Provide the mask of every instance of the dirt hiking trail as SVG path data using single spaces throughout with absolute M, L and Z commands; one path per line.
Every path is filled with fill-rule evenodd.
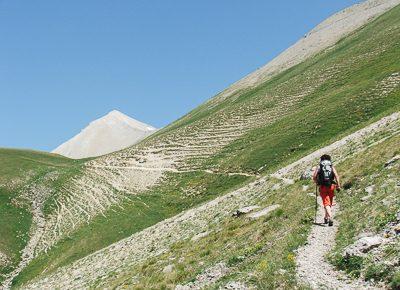
M 297 266 L 297 277 L 300 281 L 313 289 L 380 289 L 370 285 L 363 281 L 350 279 L 346 274 L 338 271 L 326 260 L 326 255 L 335 247 L 335 237 L 338 231 L 339 223 L 335 218 L 333 227 L 323 224 L 324 209 L 321 205 L 321 199 L 319 196 L 318 201 L 318 206 L 317 221 L 313 226 L 306 243 L 303 247 L 298 250 L 297 258 L 296 262 Z M 340 209 L 339 205 L 337 203 L 333 208 L 333 216 L 337 215 Z

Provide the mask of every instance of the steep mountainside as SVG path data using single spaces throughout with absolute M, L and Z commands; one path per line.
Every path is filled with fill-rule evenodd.
M 229 273 L 240 276 L 242 265 L 249 265 L 243 273 L 245 280 L 252 285 L 281 285 L 290 287 L 297 284 L 293 274 L 295 267 L 294 250 L 305 241 L 312 209 L 312 199 L 300 192 L 304 183 L 294 181 L 305 168 L 315 161 L 320 151 L 296 162 L 299 158 L 350 134 L 400 109 L 400 43 L 397 37 L 400 33 L 400 6 L 376 17 L 400 1 L 368 1 L 332 17 L 299 43 L 310 52 L 269 73 L 263 74 L 248 86 L 234 85 L 181 119 L 130 148 L 86 162 L 80 174 L 63 180 L 62 185 L 46 197 L 45 207 L 41 207 L 44 219 L 36 236 L 29 264 L 10 275 L 4 284 L 28 287 L 81 287 L 134 285 L 159 288 L 197 281 L 196 274 L 211 271 Z M 326 149 L 339 160 L 345 160 L 375 141 L 398 134 L 398 113 L 389 118 Z M 239 207 L 254 204 L 275 213 L 253 223 L 242 220 L 230 220 L 231 212 Z M 249 277 L 254 269 L 257 281 L 252 281 Z M 166 261 L 179 260 L 170 267 Z M 341 32 L 341 23 L 350 28 Z M 295 55 L 292 47 L 286 54 Z M 273 273 L 280 270 L 282 279 Z M 320 39 L 322 44 L 312 49 L 319 42 L 314 39 Z M 299 212 L 299 204 L 307 207 Z M 165 272 L 159 271 L 165 266 Z
M 360 179 L 368 173 L 366 184 L 373 173 L 387 184 L 387 191 L 379 190 L 376 200 L 383 195 L 388 202 L 385 206 L 378 202 L 371 208 L 365 203 L 358 206 L 357 210 L 344 210 L 343 215 L 355 214 L 362 215 L 366 210 L 371 214 L 368 218 L 359 222 L 356 230 L 346 236 L 349 244 L 361 230 L 380 231 L 392 221 L 396 220 L 395 214 L 400 211 L 400 206 L 395 198 L 400 176 L 395 174 L 399 164 L 389 170 L 381 172 L 386 162 L 398 153 L 396 144 L 400 143 L 400 113 L 396 113 L 310 154 L 272 174 L 257 178 L 257 180 L 227 194 L 150 227 L 57 271 L 52 274 L 29 285 L 24 285 L 30 290 L 44 287 L 77 288 L 87 287 L 110 288 L 163 289 L 218 289 L 223 286 L 227 289 L 247 289 L 251 287 L 274 289 L 278 288 L 291 289 L 302 284 L 301 279 L 296 281 L 296 249 L 305 243 L 310 225 L 314 217 L 314 202 L 315 194 L 309 180 L 298 180 L 301 173 L 309 171 L 318 161 L 320 155 L 326 153 L 334 154 L 337 168 L 344 173 L 347 180 Z M 362 195 L 352 196 L 352 192 L 363 190 L 364 183 L 358 183 L 350 185 L 346 184 L 344 193 L 340 195 L 340 200 L 359 199 Z M 356 289 L 367 288 L 369 284 L 358 284 L 354 282 L 336 280 L 337 284 L 319 284 L 317 289 L 326 285 L 342 289 Z M 390 257 L 398 258 L 400 241 L 397 235 L 397 247 L 390 253 Z M 321 272 L 317 263 L 308 274 L 312 276 Z M 387 276 L 391 277 L 400 270 L 398 266 L 391 268 Z M 334 280 L 336 273 L 322 274 Z M 340 252 L 338 259 L 344 260 Z M 379 218 L 384 213 L 384 219 Z
M 38 224 L 42 223 L 44 219 L 41 209 L 45 207 L 47 198 L 54 192 L 58 190 L 58 186 L 66 179 L 79 174 L 80 168 L 82 161 L 75 161 L 52 154 L 32 151 L 7 149 L 0 149 L 0 160 L 1 164 L 0 173 L 0 282 L 4 279 L 5 274 L 15 268 L 22 259 L 26 259 L 26 257 L 21 257 L 21 252 L 29 256 L 29 246 L 35 241 L 31 239 L 36 233 Z
M 78 159 L 99 156 L 120 150 L 133 145 L 156 131 L 157 130 L 153 127 L 135 120 L 118 111 L 114 110 L 105 116 L 92 122 L 84 129 L 80 133 L 58 147 L 52 152 L 71 158 Z

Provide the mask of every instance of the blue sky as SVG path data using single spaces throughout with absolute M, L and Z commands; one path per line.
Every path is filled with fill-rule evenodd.
M 272 1 L 262 0 L 204 0 L 200 1 L 190 0 L 70 0 L 66 1 L 44 0 L 0 0 L 0 147 L 12 147 L 51 150 L 77 133 L 91 121 L 115 108 L 139 120 L 157 127 L 162 127 L 175 120 L 242 77 L 269 61 L 319 23 L 332 14 L 359 1 L 349 0 L 309 0 L 305 1 L 291 0 Z

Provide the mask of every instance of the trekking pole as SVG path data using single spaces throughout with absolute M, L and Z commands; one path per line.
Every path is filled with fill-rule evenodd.
M 318 206 L 318 202 L 317 197 L 318 199 L 317 189 L 317 185 L 316 185 L 315 189 L 316 187 L 315 194 L 316 192 L 315 197 L 315 216 L 314 223 L 317 223 L 317 216 Z

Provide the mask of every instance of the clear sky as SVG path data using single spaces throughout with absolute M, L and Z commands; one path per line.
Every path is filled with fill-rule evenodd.
M 0 147 L 12 147 L 51 150 L 77 133 L 91 121 L 115 109 L 119 110 L 134 118 L 157 127 L 162 127 L 175 120 L 242 77 L 266 63 L 296 41 L 316 25 L 332 14 L 359 1 L 351 0 L 282 0 L 278 1 L 258 0 L 107 0 L 0 0 Z

